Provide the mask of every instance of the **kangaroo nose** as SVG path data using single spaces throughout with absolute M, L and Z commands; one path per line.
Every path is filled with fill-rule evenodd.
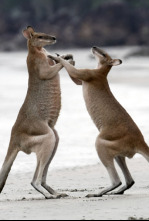
M 56 37 L 52 37 L 54 41 L 55 39 L 56 41 Z
M 94 46 L 93 49 L 96 49 L 98 47 Z

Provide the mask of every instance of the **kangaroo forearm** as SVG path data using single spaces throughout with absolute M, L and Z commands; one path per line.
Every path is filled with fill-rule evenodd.
M 82 85 L 82 81 L 76 78 L 74 78 L 70 76 L 70 77 L 74 83 L 78 85 Z
M 88 81 L 90 79 L 90 75 L 88 74 L 88 70 L 86 69 L 77 69 L 72 65 L 63 59 L 61 57 L 60 60 L 61 63 L 65 68 L 71 77 L 72 78 L 78 79 L 84 81 Z
M 66 69 L 68 72 L 71 78 L 78 79 L 76 80 L 83 81 L 89 81 L 91 79 L 91 75 L 89 73 L 88 75 L 88 71 L 85 69 L 86 70 L 81 69 L 77 69 L 73 68 L 72 69 L 70 68 L 66 68 Z

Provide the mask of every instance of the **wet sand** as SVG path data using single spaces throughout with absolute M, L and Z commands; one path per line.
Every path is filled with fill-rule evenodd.
M 66 193 L 70 196 L 64 199 L 50 200 L 46 200 L 32 188 L 30 184 L 33 174 L 31 173 L 23 173 L 11 174 L 9 178 L 6 186 L 3 192 L 0 196 L 0 220 L 20 220 L 38 220 L 42 219 L 47 220 L 128 220 L 129 218 L 140 219 L 140 218 L 147 219 L 149 218 L 148 206 L 149 198 L 149 164 L 142 158 L 138 158 L 127 162 L 132 173 L 136 183 L 132 189 L 126 192 L 126 194 L 121 196 L 105 196 L 101 198 L 94 198 L 88 199 L 84 197 L 90 193 L 98 193 L 104 187 L 110 184 L 110 182 L 105 169 L 101 164 L 94 166 L 53 171 L 49 171 L 48 179 L 48 183 L 59 192 Z

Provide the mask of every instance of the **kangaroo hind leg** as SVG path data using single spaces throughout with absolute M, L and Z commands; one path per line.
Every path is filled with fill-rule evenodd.
M 118 191 L 111 194 L 117 195 L 121 195 L 125 193 L 124 192 L 132 187 L 135 183 L 128 169 L 126 162 L 125 157 L 116 157 L 115 159 L 122 171 L 125 177 L 126 183 L 127 184 Z
M 69 195 L 65 194 L 60 194 L 58 193 L 54 190 L 48 185 L 47 184 L 46 179 L 47 181 L 47 175 L 50 163 L 51 163 L 56 153 L 58 147 L 59 141 L 59 137 L 57 132 L 54 128 L 53 131 L 55 135 L 56 141 L 55 145 L 54 150 L 51 157 L 50 158 L 45 168 L 43 175 L 42 181 L 42 185 L 50 194 L 61 197 L 66 197 Z
M 119 177 L 114 164 L 114 160 L 113 156 L 110 155 L 110 151 L 108 147 L 104 146 L 99 146 L 101 145 L 97 146 L 97 148 L 98 154 L 102 162 L 106 168 L 110 177 L 112 184 L 110 187 L 106 188 L 101 192 L 98 194 L 90 194 L 87 196 L 88 198 L 93 197 L 101 197 L 114 190 L 119 187 L 122 183 Z
M 46 199 L 51 199 L 60 198 L 60 196 L 56 195 L 52 195 L 57 193 L 51 188 L 50 187 L 46 188 L 44 188 L 48 186 L 43 185 L 43 178 L 45 175 L 45 171 L 47 174 L 47 165 L 49 166 L 50 163 L 53 158 L 56 151 L 55 149 L 56 143 L 56 138 L 54 133 L 51 129 L 50 131 L 47 135 L 41 136 L 39 137 L 40 143 L 39 141 L 34 150 L 36 154 L 37 158 L 37 166 L 33 180 L 31 184 L 37 191 L 44 195 Z
M 7 154 L 6 158 L 5 159 L 4 163 L 0 172 L 0 193 L 1 193 L 4 187 L 9 174 L 12 166 L 16 158 L 19 151 L 18 150 L 18 149 L 11 144 L 10 144 Z

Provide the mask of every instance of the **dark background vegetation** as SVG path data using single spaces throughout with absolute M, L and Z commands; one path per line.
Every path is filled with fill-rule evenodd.
M 58 40 L 57 47 L 63 48 L 76 47 L 89 47 L 97 44 L 103 46 L 130 45 L 149 45 L 149 0 L 23 0 L 0 0 L 0 50 L 21 50 L 26 48 L 26 42 L 21 34 L 22 29 L 31 24 L 38 31 L 49 33 L 57 36 Z

